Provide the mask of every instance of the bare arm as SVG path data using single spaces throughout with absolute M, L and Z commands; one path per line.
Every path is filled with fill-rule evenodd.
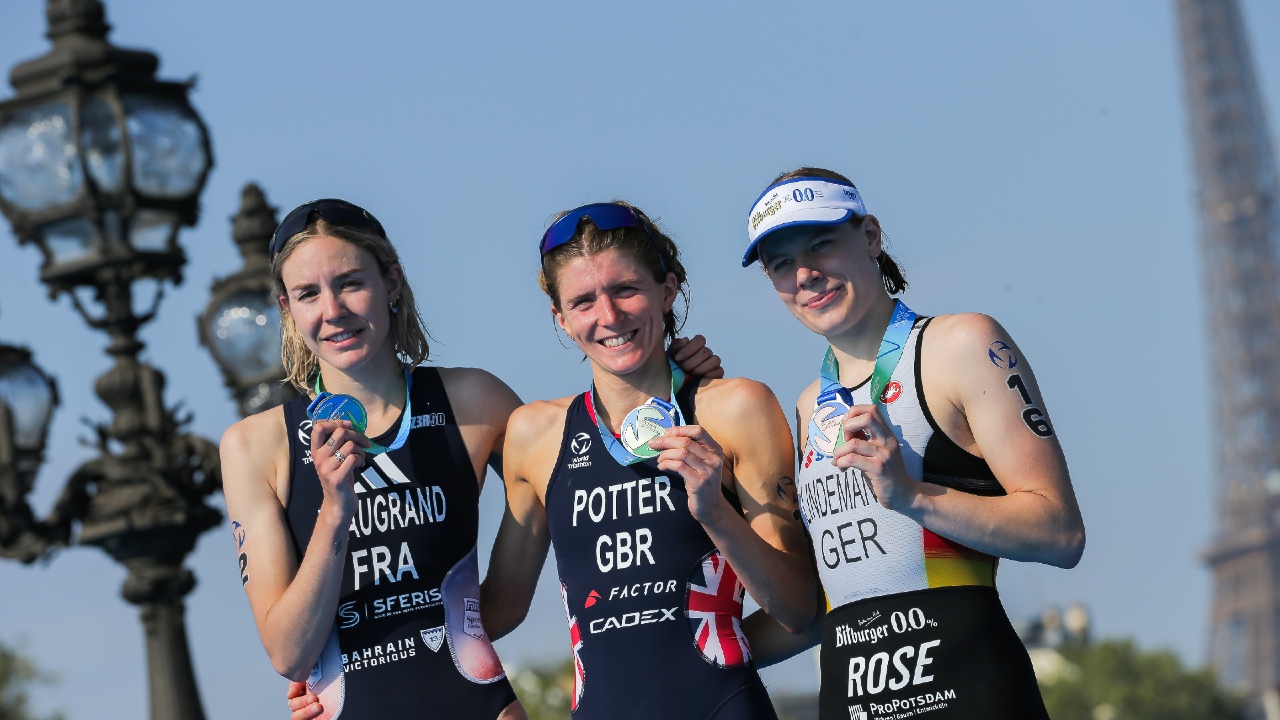
M 550 476 L 565 418 L 564 408 L 552 403 L 536 402 L 515 411 L 509 421 L 503 453 L 503 474 L 507 505 L 491 554 L 488 572 L 481 590 L 482 612 L 486 629 L 492 639 L 500 638 L 514 630 L 527 615 L 550 544 L 549 526 L 543 497 Z
M 347 528 L 355 506 L 352 472 L 363 459 L 364 436 L 333 422 L 317 423 L 312 430 L 312 449 L 325 493 L 314 531 L 301 564 L 295 554 L 281 501 L 273 489 L 280 472 L 288 474 L 287 436 L 279 409 L 235 423 L 223 436 L 220 449 L 228 514 L 233 523 L 242 580 L 263 644 L 277 673 L 294 680 L 304 679 L 319 656 L 333 625 L 345 558 Z M 340 448 L 346 456 L 340 463 L 333 453 Z M 325 445 L 332 436 L 335 445 Z
M 922 347 L 922 375 L 927 401 L 944 432 L 963 448 L 984 458 L 1008 494 L 998 497 L 981 497 L 908 478 L 896 443 L 881 414 L 870 405 L 852 408 L 845 422 L 846 438 L 854 438 L 835 453 L 838 467 L 860 467 L 871 480 L 881 504 L 905 514 L 936 533 L 977 550 L 1000 557 L 1070 568 L 1079 563 L 1086 536 L 1063 454 L 1030 365 L 1001 325 L 985 315 L 966 314 L 938 317 L 930 326 Z M 871 441 L 856 436 L 862 431 L 871 432 Z
M 649 444 L 660 451 L 658 467 L 682 475 L 690 492 L 690 510 L 737 573 L 749 593 L 763 609 L 794 633 L 808 626 L 813 616 L 814 577 L 808 549 L 795 516 L 796 504 L 790 434 L 783 414 L 771 391 L 763 384 L 736 378 L 699 392 L 699 420 L 704 425 L 676 427 Z M 726 460 L 730 465 L 733 487 L 744 511 L 740 516 L 721 494 Z M 724 438 L 723 450 L 712 435 Z

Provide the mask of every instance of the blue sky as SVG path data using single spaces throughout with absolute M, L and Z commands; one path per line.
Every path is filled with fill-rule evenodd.
M 622 196 L 661 219 L 686 252 L 693 290 L 688 330 L 708 335 L 732 372 L 767 382 L 787 409 L 816 372 L 823 344 L 786 314 L 757 269 L 739 268 L 747 207 L 772 176 L 800 164 L 822 164 L 851 176 L 883 224 L 912 285 L 905 299 L 922 314 L 981 310 L 1002 321 L 1033 364 L 1067 455 L 1090 535 L 1084 561 L 1072 572 L 1004 562 L 999 585 L 1011 616 L 1027 617 L 1051 603 L 1086 602 L 1101 635 L 1124 635 L 1203 661 L 1209 577 L 1197 558 L 1213 530 L 1212 420 L 1199 243 L 1172 2 L 1066 4 L 746 3 L 394 3 L 115 0 L 107 6 L 115 43 L 156 50 L 164 78 L 200 77 L 193 101 L 211 128 L 217 164 L 203 196 L 202 221 L 181 236 L 190 259 L 184 285 L 170 292 L 155 323 L 145 328 L 146 358 L 167 372 L 167 398 L 195 411 L 195 429 L 214 440 L 237 417 L 210 356 L 197 344 L 195 324 L 212 280 L 240 267 L 228 224 L 245 181 L 257 180 L 282 209 L 321 195 L 348 197 L 375 212 L 398 244 L 443 365 L 484 366 L 529 399 L 571 394 L 586 387 L 589 369 L 557 343 L 536 281 L 535 241 L 556 210 Z M 39 707 L 67 709 L 71 717 L 142 717 L 146 710 L 143 646 L 137 612 L 117 595 L 124 572 L 99 552 L 83 548 L 34 569 L 0 563 L 0 639 L 25 638 L 27 650 L 63 681 L 38 695 Z M 104 337 L 87 330 L 65 300 L 50 304 L 37 280 L 38 252 L 18 245 L 1 231 L 0 339 L 29 346 L 63 391 L 34 500 L 43 512 L 75 466 L 90 456 L 80 418 L 108 418 L 91 385 L 108 366 Z M 241 590 L 226 526 L 204 536 L 189 564 L 200 579 L 186 610 L 194 659 L 209 717 L 260 717 L 283 710 L 283 685 L 266 662 Z M 516 665 L 567 655 L 567 636 L 551 573 L 546 573 L 528 621 L 498 649 Z M 43 2 L 10 0 L 0 12 L 0 68 L 45 52 Z M 1280 5 L 1243 1 L 1273 129 L 1280 90 L 1280 41 L 1260 29 L 1280 27 Z M 805 655 L 765 675 L 776 690 L 813 689 L 813 659 Z M 494 481 L 482 498 L 482 558 L 500 515 L 501 487 Z

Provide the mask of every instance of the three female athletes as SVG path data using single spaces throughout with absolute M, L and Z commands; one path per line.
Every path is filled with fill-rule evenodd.
M 907 708 L 938 718 L 1044 716 L 1025 653 L 1010 629 L 993 588 L 997 556 L 1071 567 L 1083 548 L 1083 529 L 1061 453 L 1026 360 L 998 324 L 982 315 L 917 318 L 890 297 L 905 288 L 905 281 L 882 247 L 878 220 L 867 214 L 857 190 L 842 175 L 804 167 L 774 181 L 752 208 L 746 265 L 760 257 L 778 295 L 799 320 L 831 343 L 818 380 L 797 402 L 801 464 L 797 493 L 831 611 L 823 632 L 822 718 L 876 716 Z M 574 521 L 614 518 L 634 488 L 611 482 L 614 506 L 594 505 L 592 493 L 562 494 L 584 440 L 605 441 L 605 432 L 589 433 L 593 394 L 525 408 L 512 419 L 512 440 L 523 414 L 532 433 L 518 443 L 526 452 L 509 447 L 508 493 L 515 507 L 534 507 L 527 496 L 572 509 L 565 535 L 579 530 Z M 621 534 L 604 527 L 593 548 L 580 548 L 579 557 L 558 557 L 562 579 L 592 565 L 605 574 L 621 564 L 599 551 L 620 544 Z M 580 676 L 574 699 L 585 709 L 591 664 L 581 623 L 572 633 Z M 570 620 L 632 588 L 612 586 L 606 599 L 593 586 L 584 599 L 572 598 L 567 581 L 563 591 Z M 505 550 L 500 537 L 494 562 L 533 550 L 538 562 L 511 564 L 536 578 L 546 540 Z M 796 649 L 762 632 L 752 637 L 757 655 L 772 659 Z M 684 463 L 695 479 L 690 514 L 714 469 Z M 577 339 L 607 348 L 619 335 L 602 336 L 590 321 Z M 507 520 L 521 525 L 526 538 L 539 538 L 538 518 L 511 513 Z M 626 529 L 626 568 L 637 562 L 638 528 Z M 567 332 L 574 325 L 553 292 L 553 311 Z M 485 624 L 518 622 L 524 611 L 488 618 Z M 628 399 L 604 415 L 613 428 Z M 622 689 L 634 698 L 649 689 L 634 684 Z M 605 376 L 615 358 L 599 350 Z M 554 458 L 546 450 L 558 432 L 561 440 Z M 563 424 L 549 435 L 544 424 L 558 417 Z

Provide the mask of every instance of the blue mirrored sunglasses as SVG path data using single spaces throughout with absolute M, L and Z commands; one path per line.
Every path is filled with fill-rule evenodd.
M 577 232 L 578 226 L 583 217 L 589 218 L 597 228 L 604 231 L 627 227 L 639 227 L 645 231 L 653 245 L 663 272 L 667 272 L 665 264 L 648 227 L 631 207 L 610 203 L 595 203 L 582 206 L 567 213 L 553 224 L 543 235 L 540 245 L 540 255 L 543 256 L 551 250 L 572 240 Z

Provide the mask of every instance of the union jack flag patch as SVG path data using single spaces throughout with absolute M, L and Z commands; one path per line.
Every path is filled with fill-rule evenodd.
M 722 668 L 742 667 L 751 661 L 751 651 L 741 626 L 744 592 L 744 588 L 733 569 L 717 551 L 711 551 L 695 568 L 688 581 L 686 612 L 695 646 L 707 662 Z
M 561 581 L 561 594 L 570 631 L 570 638 L 574 664 L 574 685 L 573 692 L 570 698 L 571 702 L 571 712 L 576 710 L 583 694 L 585 678 L 585 673 L 580 654 L 583 644 L 583 639 L 580 625 L 576 616 L 572 614 L 567 597 L 567 590 Z

